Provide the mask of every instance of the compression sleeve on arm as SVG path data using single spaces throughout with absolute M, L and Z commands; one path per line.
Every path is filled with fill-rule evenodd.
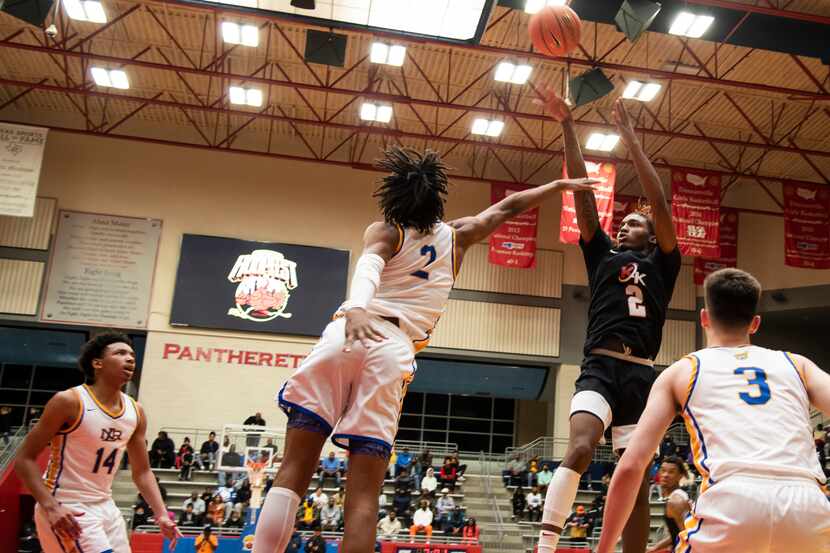
M 378 255 L 371 253 L 367 254 L 363 253 L 357 262 L 351 284 L 349 298 L 341 306 L 341 311 L 346 311 L 353 308 L 361 308 L 366 309 L 368 305 L 374 296 L 380 283 L 380 277 L 385 265 L 385 260 Z

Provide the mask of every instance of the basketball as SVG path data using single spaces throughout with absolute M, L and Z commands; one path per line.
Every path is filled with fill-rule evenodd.
M 529 34 L 534 48 L 538 51 L 552 57 L 564 56 L 575 49 L 580 42 L 582 23 L 579 17 L 570 7 L 563 5 L 559 6 L 547 6 L 532 16 L 529 23 Z

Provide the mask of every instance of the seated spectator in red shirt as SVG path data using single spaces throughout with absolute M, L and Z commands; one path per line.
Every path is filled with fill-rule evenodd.
M 474 544 L 478 543 L 479 538 L 480 534 L 480 530 L 476 522 L 475 518 L 471 518 L 467 520 L 462 533 L 463 540 L 462 543 L 469 544 Z
M 177 466 L 181 469 L 178 480 L 190 481 L 192 478 L 192 473 L 194 462 L 194 450 L 190 443 L 190 439 L 185 437 L 177 455 Z
M 451 491 L 454 491 L 457 478 L 457 471 L 451 462 L 451 457 L 446 457 L 439 473 L 439 478 L 443 486 L 449 487 Z

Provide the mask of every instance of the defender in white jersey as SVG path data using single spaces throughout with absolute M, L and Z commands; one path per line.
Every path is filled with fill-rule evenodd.
M 179 534 L 175 524 L 169 519 L 155 478 L 150 469 L 145 439 L 146 419 L 139 404 L 120 390 L 131 379 L 135 368 L 135 355 L 128 337 L 117 333 L 106 333 L 95 337 L 83 346 L 79 362 L 88 383 L 56 394 L 47 404 L 40 420 L 27 436 L 16 459 L 15 469 L 36 500 L 35 519 L 39 540 L 45 553 L 129 553 L 130 549 L 126 526 L 119 510 L 112 501 L 111 488 L 125 451 L 128 452 L 134 483 L 152 508 L 163 535 L 172 540 L 171 551 Z M 48 444 L 49 456 L 46 472 L 42 476 L 36 459 Z
M 830 506 L 821 488 L 826 482 L 813 445 L 810 420 L 810 405 L 830 414 L 830 376 L 805 357 L 750 345 L 750 337 L 760 326 L 760 317 L 756 314 L 761 288 L 755 277 L 736 269 L 724 269 L 711 274 L 704 283 L 706 307 L 700 315 L 709 346 L 673 364 L 658 377 L 637 430 L 614 475 L 608 497 L 599 552 L 606 553 L 613 551 L 636 494 L 637 481 L 674 417 L 680 411 L 690 435 L 695 464 L 703 479 L 700 496 L 679 537 L 676 553 L 830 553 Z
M 374 549 L 377 518 L 377 501 L 396 432 L 403 396 L 415 372 L 414 354 L 426 345 L 443 311 L 466 248 L 484 239 L 503 222 L 565 190 L 591 190 L 590 185 L 599 181 L 588 179 L 562 180 L 511 195 L 478 215 L 443 223 L 444 203 L 448 189 L 445 168 L 435 152 L 420 153 L 395 147 L 386 152 L 378 167 L 390 172 L 376 192 L 385 221 L 371 224 L 364 234 L 364 250 L 355 268 L 349 296 L 301 366 L 280 390 L 277 401 L 289 416 L 284 459 L 260 515 L 254 546 L 254 553 L 282 553 L 291 535 L 297 507 L 319 462 L 321 448 L 330 434 L 334 443 L 350 451 L 345 511 L 345 534 L 339 550 L 344 553 L 363 553 Z

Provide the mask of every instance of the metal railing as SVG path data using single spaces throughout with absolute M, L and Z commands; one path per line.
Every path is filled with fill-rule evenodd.
M 185 437 L 190 438 L 191 445 L 197 452 L 202 443 L 208 439 L 210 432 L 215 432 L 218 438 L 221 434 L 221 429 L 212 429 L 189 427 L 180 427 L 166 426 L 159 429 L 166 432 L 169 438 L 172 439 L 177 448 L 181 445 Z
M 394 444 L 395 450 L 400 452 L 405 446 L 409 449 L 411 453 L 418 454 L 427 449 L 432 453 L 434 457 L 439 457 L 450 453 L 458 449 L 457 443 L 445 442 L 417 441 L 409 440 L 396 440 Z
M 32 420 L 29 426 L 20 426 L 8 435 L 8 443 L 0 438 L 0 474 L 4 474 L 8 467 L 13 461 L 28 431 L 38 421 Z
M 484 485 L 483 487 L 488 501 L 495 516 L 495 523 L 498 540 L 501 541 L 504 535 L 504 525 L 499 504 L 497 499 L 493 491 L 492 483 L 491 464 L 486 458 L 485 453 L 482 451 L 479 456 L 480 467 Z

